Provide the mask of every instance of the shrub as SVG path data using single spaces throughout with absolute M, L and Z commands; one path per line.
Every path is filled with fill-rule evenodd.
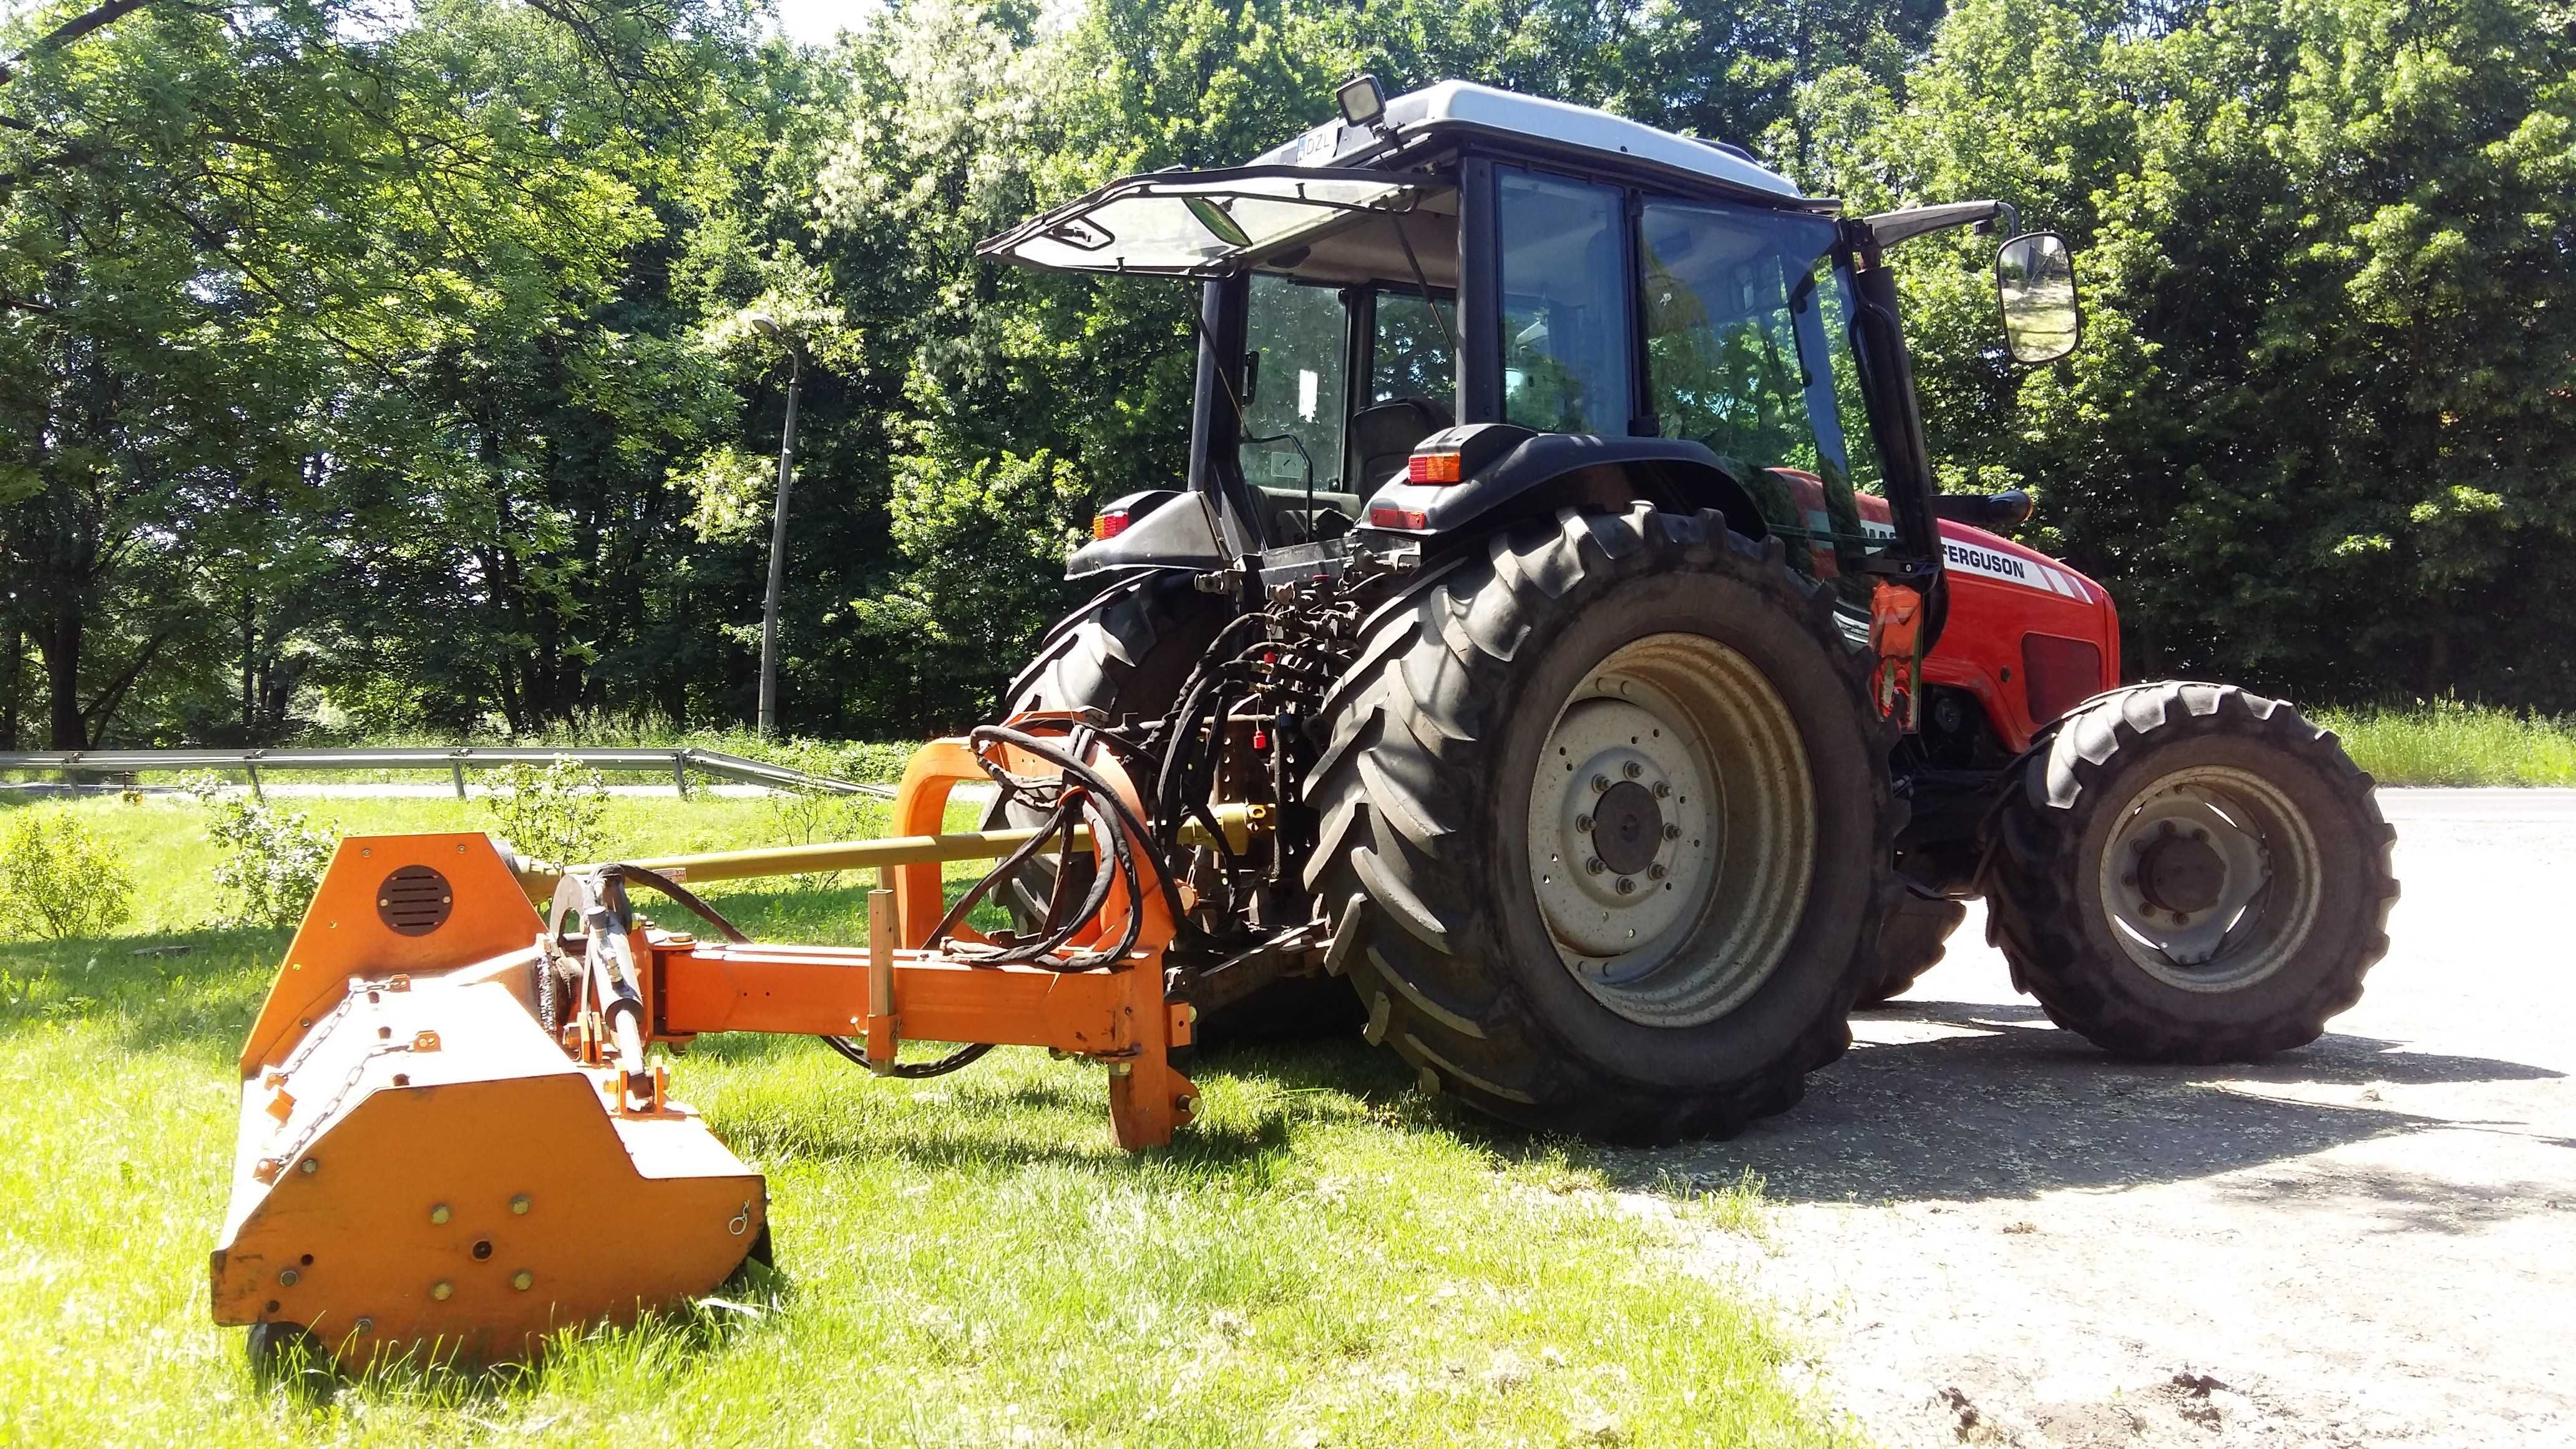
M 210 773 L 189 778 L 185 786 L 208 810 L 206 837 L 222 854 L 210 874 L 230 905 L 217 924 L 246 924 L 280 928 L 298 925 L 336 848 L 336 833 L 309 825 L 306 813 L 279 809 L 258 798 L 230 789 Z
M 769 811 L 780 843 L 806 844 L 859 837 L 872 834 L 877 827 L 876 801 L 870 797 L 827 790 L 774 789 L 768 796 Z M 765 756 L 771 762 L 815 776 L 850 778 L 843 768 L 845 747 L 808 741 L 797 741 L 769 746 Z
M 569 758 L 559 757 L 542 769 L 530 762 L 515 763 L 501 771 L 485 798 L 499 834 L 521 853 L 558 864 L 589 863 L 605 839 L 606 786 L 598 772 Z
M 55 939 L 105 935 L 131 916 L 131 874 L 113 849 L 67 810 L 28 811 L 0 833 L 0 936 L 40 936 Z

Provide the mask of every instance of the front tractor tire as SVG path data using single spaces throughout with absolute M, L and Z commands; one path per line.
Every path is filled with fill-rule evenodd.
M 1983 878 L 1991 939 L 2054 1022 L 2125 1058 L 2190 1063 L 2251 1060 L 2308 1044 L 2361 996 L 2365 973 L 2387 950 L 2386 920 L 2399 892 L 2390 863 L 2395 835 L 2377 808 L 2371 779 L 2352 763 L 2333 734 L 2311 725 L 2292 706 L 2228 686 L 2174 681 L 2117 691 L 2077 708 L 2025 757 L 1989 821 Z
M 1482 553 L 1379 610 L 1364 626 L 1359 657 L 1326 702 L 1331 735 L 1308 780 L 1320 832 L 1308 879 L 1333 915 L 1330 968 L 1345 971 L 1368 1013 L 1367 1038 L 1399 1052 L 1425 1086 L 1522 1125 L 1640 1143 L 1732 1133 L 1799 1100 L 1805 1076 L 1847 1048 L 1849 1008 L 1878 971 L 1876 931 L 1900 889 L 1890 863 L 1902 809 L 1891 798 L 1887 762 L 1894 735 L 1870 701 L 1864 662 L 1840 639 L 1826 595 L 1788 570 L 1781 549 L 1731 534 L 1719 514 L 1673 515 L 1639 505 L 1625 514 L 1567 511 L 1492 538 Z

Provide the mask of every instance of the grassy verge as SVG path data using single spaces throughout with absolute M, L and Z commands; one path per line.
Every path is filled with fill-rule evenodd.
M 2507 711 L 2471 706 L 2441 705 L 2430 708 L 2360 711 L 2320 710 L 2313 713 L 2318 723 L 2337 732 L 2357 764 L 2386 786 L 2576 786 L 2576 728 L 2563 721 L 2525 717 Z
M 750 730 L 615 730 L 591 726 L 513 740 L 474 740 L 475 745 L 545 749 L 688 748 L 733 755 L 845 780 L 886 784 L 898 782 L 917 741 L 829 741 L 762 738 Z M 448 766 L 440 764 L 411 769 L 266 769 L 265 783 L 396 783 L 433 786 L 448 783 Z M 447 749 L 459 744 L 453 737 L 390 735 L 376 738 L 341 740 L 318 738 L 298 741 L 284 748 Z M 669 785 L 673 776 L 667 764 L 647 768 L 605 770 L 602 777 L 614 784 Z M 132 783 L 155 787 L 181 784 L 202 771 L 143 771 L 132 774 Z M 0 779 L 51 782 L 66 778 L 56 771 L 0 770 Z M 465 773 L 469 788 L 478 791 L 490 782 L 492 769 L 471 766 Z M 248 781 L 247 771 L 236 769 L 211 772 L 235 785 Z M 691 772 L 692 787 L 725 782 L 703 771 Z
M 1781 1342 L 1721 1287 L 1687 1269 L 1707 1233 L 1759 1230 L 1759 1205 L 1746 1194 L 1622 1193 L 1583 1149 L 1498 1132 L 1411 1091 L 1392 1061 L 1353 1042 L 1227 1055 L 1197 1065 L 1207 1114 L 1172 1151 L 1130 1157 L 1109 1147 L 1097 1071 L 1010 1050 L 957 1077 L 901 1084 L 871 1081 L 808 1040 L 712 1038 L 673 1067 L 677 1088 L 771 1184 L 779 1268 L 696 1313 L 565 1342 L 533 1371 L 380 1376 L 328 1395 L 253 1381 L 237 1334 L 207 1323 L 204 1257 L 221 1216 L 236 1097 L 230 1062 L 283 946 L 283 933 L 204 928 L 214 909 L 192 804 L 161 798 L 74 805 L 120 841 L 144 886 L 131 936 L 0 949 L 0 1443 L 30 1444 L 480 1443 L 1306 1445 L 1823 1443 L 1840 1434 L 1781 1380 Z M 766 802 L 618 800 L 610 821 L 621 853 L 722 847 L 765 838 Z M 863 939 L 857 891 L 787 882 L 714 888 L 720 908 L 769 938 Z M 476 810 L 459 802 L 350 800 L 318 806 L 348 831 L 474 827 Z
M 2478 706 L 2443 703 L 2403 709 L 2312 709 L 2309 716 L 2340 734 L 2356 761 L 2386 786 L 2576 786 L 2576 723 Z M 688 746 L 731 753 L 847 779 L 890 783 L 900 777 L 911 743 L 764 741 L 748 731 L 715 732 L 621 731 L 592 726 L 522 743 L 540 746 Z M 348 781 L 436 783 L 445 777 L 435 771 L 291 772 L 275 779 L 318 783 Z M 609 778 L 618 783 L 667 784 L 667 771 L 617 772 Z M 360 742 L 378 747 L 453 743 L 425 738 L 390 738 Z M 142 783 L 167 784 L 182 778 L 177 775 L 145 774 Z M 14 771 L 12 778 L 52 780 L 59 776 Z

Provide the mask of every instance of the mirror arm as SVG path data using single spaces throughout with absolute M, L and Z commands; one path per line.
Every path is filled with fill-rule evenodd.
M 1863 221 L 1882 250 L 1912 238 L 1965 225 L 1989 229 L 2000 216 L 2011 230 L 2019 229 L 2018 211 L 2010 203 L 1988 199 L 1909 208 L 1867 216 Z

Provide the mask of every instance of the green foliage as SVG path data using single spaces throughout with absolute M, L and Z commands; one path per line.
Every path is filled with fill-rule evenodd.
M 0 831 L 0 938 L 40 937 L 58 940 L 106 935 L 130 918 L 133 887 L 132 876 L 119 854 L 70 810 L 23 807 Z
M 2576 787 L 2576 723 L 2446 700 L 2410 708 L 2315 711 L 2316 722 L 2336 732 L 2354 761 L 2384 786 L 2505 787 L 2509 786 Z
M 884 835 L 888 819 L 885 803 L 871 796 L 832 791 L 830 790 L 773 790 L 765 799 L 770 828 L 767 837 L 776 844 L 806 845 Z M 759 753 L 764 760 L 815 775 L 851 779 L 849 748 L 805 740 L 768 746 Z M 808 885 L 833 889 L 843 883 L 843 873 L 833 872 L 798 878 Z
M 189 779 L 187 789 L 206 810 L 205 837 L 221 854 L 210 875 L 226 900 L 216 924 L 245 924 L 276 928 L 292 927 L 301 920 L 336 849 L 337 833 L 310 826 L 306 813 L 282 809 L 238 789 L 229 788 L 209 772 Z
M 1182 475 L 1193 360 L 1187 287 L 1138 279 L 1052 277 L 978 262 L 974 241 L 1116 174 L 1242 160 L 1330 114 L 1332 82 L 1366 68 L 1396 90 L 1454 74 L 1743 142 L 1856 209 L 1993 194 L 2076 241 L 2087 337 L 2072 360 L 2026 373 L 2005 362 L 1993 310 L 1990 239 L 1931 237 L 1898 253 L 1929 435 L 1945 482 L 2039 494 L 2031 541 L 2066 552 L 2121 598 L 2131 671 L 2223 674 L 2317 698 L 2462 697 L 2575 709 L 2576 555 L 2564 494 L 2575 453 L 2576 32 L 2541 0 L 2229 0 L 2175 7 L 2122 0 L 1700 0 L 1608 7 L 1574 1 L 896 0 L 827 52 L 763 40 L 746 0 L 144 5 L 62 40 L 83 0 L 40 0 L 0 24 L 0 512 L 0 734 L 57 743 L 278 740 L 324 727 L 541 738 L 584 716 L 732 725 L 750 715 L 788 361 L 748 320 L 764 312 L 794 331 L 802 383 L 781 637 L 784 718 L 799 735 L 918 736 L 980 717 L 1066 595 L 1059 552 L 1094 502 Z M 1756 377 L 1769 357 L 1738 337 L 1708 361 Z
M 2023 373 L 2000 357 L 1986 241 L 1917 242 L 1900 255 L 1929 435 L 1950 473 L 2030 487 L 2040 496 L 2040 537 L 2113 586 L 2123 605 L 2131 673 L 2221 674 L 2329 699 L 2458 693 L 2557 709 L 2576 704 L 2566 658 L 2576 523 L 2564 505 L 2576 443 L 2576 275 L 2568 267 L 2576 217 L 2576 35 L 2563 10 L 2519 0 L 2415 6 L 2392 0 L 2245 0 L 2168 10 L 2060 0 L 1962 0 L 1902 90 L 1828 78 L 1801 101 L 1822 181 L 1863 205 L 1997 195 L 2076 242 L 2086 341 L 2069 362 Z
M 569 757 L 560 757 L 543 767 L 524 761 L 512 763 L 492 778 L 484 804 L 497 834 L 521 854 L 560 864 L 586 863 L 595 859 L 604 841 L 608 792 L 598 771 Z

